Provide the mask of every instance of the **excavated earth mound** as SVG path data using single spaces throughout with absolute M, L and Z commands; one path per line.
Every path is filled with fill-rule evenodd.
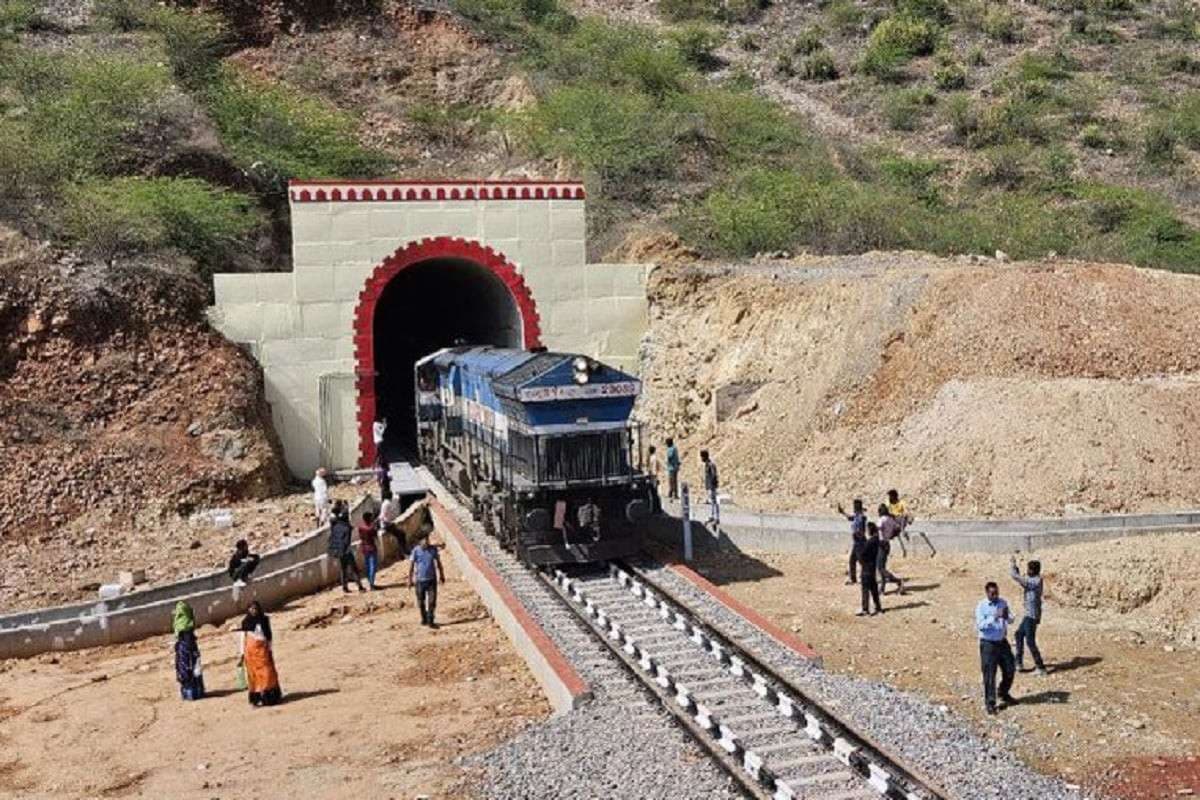
M 25 254 L 0 264 L 0 460 L 0 537 L 6 549 L 41 534 L 64 530 L 77 516 L 101 521 L 97 537 L 121 539 L 121 529 L 152 505 L 177 515 L 214 502 L 267 496 L 283 490 L 285 474 L 263 395 L 261 373 L 250 357 L 209 328 L 203 317 L 207 294 L 196 279 L 149 265 L 105 266 Z
M 910 496 L 922 516 L 1023 516 L 1194 508 L 1200 452 L 1190 444 L 1200 426 L 1200 330 L 1188 321 L 1200 301 L 1200 278 L 1123 266 L 1066 262 L 1013 264 L 981 259 L 945 260 L 911 252 L 762 262 L 738 266 L 693 265 L 658 268 L 651 279 L 651 328 L 644 349 L 645 397 L 640 410 L 656 441 L 672 435 L 682 441 L 688 478 L 696 480 L 699 448 L 712 450 L 722 472 L 724 487 L 739 504 L 763 509 L 828 512 L 832 503 L 863 495 L 871 505 L 891 486 Z

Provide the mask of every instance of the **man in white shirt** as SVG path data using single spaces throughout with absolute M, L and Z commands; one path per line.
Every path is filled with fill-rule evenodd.
M 376 457 L 382 465 L 383 462 L 383 445 L 387 424 L 386 418 L 380 418 L 373 423 L 372 434 Z
M 323 467 L 317 469 L 311 484 L 313 491 L 313 501 L 316 520 L 318 526 L 323 524 L 328 520 L 329 506 L 329 491 L 326 479 L 327 471 Z

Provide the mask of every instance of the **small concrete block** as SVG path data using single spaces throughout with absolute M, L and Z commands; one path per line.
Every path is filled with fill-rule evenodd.
M 375 203 L 369 210 L 369 222 L 368 227 L 369 237 L 373 239 L 389 239 L 398 242 L 404 238 L 406 230 L 406 213 L 405 204 L 392 205 Z
M 255 278 L 256 294 L 258 302 L 267 303 L 290 303 L 294 297 L 293 276 L 292 272 L 273 272 L 269 273 L 256 273 Z
M 373 274 L 375 267 L 371 265 L 356 264 L 358 265 L 345 265 L 335 268 L 333 278 L 333 292 L 332 299 L 357 303 L 361 292 L 365 289 L 368 278 Z
M 520 238 L 519 204 L 513 200 L 484 203 L 480 223 L 480 235 L 487 241 Z
M 333 288 L 333 269 L 327 265 L 323 267 L 309 267 L 305 268 L 297 267 L 294 276 L 295 300 L 299 302 L 315 302 L 328 301 L 334 299 Z
M 516 258 L 512 259 L 524 274 L 527 271 L 539 269 L 547 269 L 552 267 L 552 244 L 548 241 L 542 241 L 523 239 L 520 242 L 518 251 L 514 254 Z
M 293 259 L 293 269 L 297 272 L 305 268 L 325 268 L 330 266 L 334 250 L 327 241 L 312 241 L 303 243 L 293 243 L 292 251 Z
M 370 228 L 370 220 L 371 214 L 368 208 L 360 207 L 358 211 L 337 214 L 334 218 L 329 242 L 355 242 L 369 239 L 371 235 Z
M 470 206 L 461 207 L 456 203 L 449 203 L 447 208 L 441 213 L 440 226 L 443 236 L 458 237 L 470 240 L 476 240 L 480 238 L 482 231 L 481 214 Z
M 552 266 L 557 268 L 572 267 L 583 267 L 586 262 L 586 249 L 584 240 L 556 240 L 552 241 L 552 255 L 551 262 Z
M 437 237 L 446 235 L 443 222 L 444 212 L 440 205 L 435 203 L 421 203 L 419 204 L 411 204 L 407 209 L 405 235 L 416 239 Z
M 260 306 L 262 318 L 261 329 L 261 341 L 287 339 L 298 336 L 300 332 L 300 307 L 289 300 L 285 303 L 265 303 Z
M 215 305 L 222 306 L 237 304 L 251 303 L 257 301 L 257 292 L 255 286 L 255 278 L 254 274 L 230 273 L 217 273 L 213 275 Z
M 586 238 L 586 222 L 583 204 L 579 203 L 572 207 L 561 208 L 556 205 L 550 211 L 550 238 L 555 241 L 566 240 L 582 240 Z
M 308 338 L 325 338 L 332 339 L 352 337 L 353 330 L 341 330 L 340 325 L 340 304 L 332 302 L 318 302 L 316 303 L 305 303 L 300 306 L 302 323 L 301 332 L 302 336 Z
M 330 361 L 334 359 L 334 343 L 331 339 L 317 338 L 302 338 L 295 339 L 267 341 L 263 343 L 262 360 L 265 365 L 278 366 L 287 366 L 311 364 L 315 362 Z
M 290 214 L 293 244 L 298 244 L 312 242 L 327 242 L 331 236 L 332 216 L 329 205 L 322 203 L 291 203 Z
M 210 320 L 214 326 L 218 330 L 227 338 L 234 342 L 257 341 L 261 337 L 262 329 L 262 307 L 256 303 L 246 303 L 225 305 L 216 309 L 217 314 L 210 314 Z
M 527 203 L 522 204 L 519 208 L 517 220 L 518 224 L 518 235 L 523 242 L 530 241 L 538 241 L 545 242 L 551 239 L 550 221 L 551 217 L 548 205 L 544 203 Z

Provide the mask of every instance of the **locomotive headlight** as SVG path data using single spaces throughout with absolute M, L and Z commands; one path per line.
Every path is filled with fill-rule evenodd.
M 588 359 L 583 356 L 577 356 L 573 361 L 572 366 L 576 373 L 589 371 L 590 365 Z
M 573 376 L 574 381 L 578 384 L 581 385 L 588 383 L 589 378 L 589 374 L 585 371 L 576 371 Z

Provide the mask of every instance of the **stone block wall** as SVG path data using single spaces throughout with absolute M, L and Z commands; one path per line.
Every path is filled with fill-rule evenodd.
M 419 246 L 423 257 L 480 251 L 479 259 L 497 262 L 522 311 L 525 344 L 541 343 L 552 349 L 582 352 L 624 369 L 636 371 L 638 346 L 647 325 L 645 287 L 649 264 L 586 264 L 585 192 L 581 183 L 519 181 L 381 182 L 294 182 L 289 188 L 293 231 L 293 272 L 286 273 L 214 275 L 215 303 L 209 318 L 229 339 L 247 346 L 264 368 L 267 396 L 290 469 L 305 477 L 320 465 L 341 468 L 358 465 L 366 455 L 361 439 L 369 427 L 362 396 L 373 380 L 370 320 L 364 321 L 361 307 L 379 266 Z M 328 387 L 352 384 L 354 391 L 320 391 L 323 379 Z

